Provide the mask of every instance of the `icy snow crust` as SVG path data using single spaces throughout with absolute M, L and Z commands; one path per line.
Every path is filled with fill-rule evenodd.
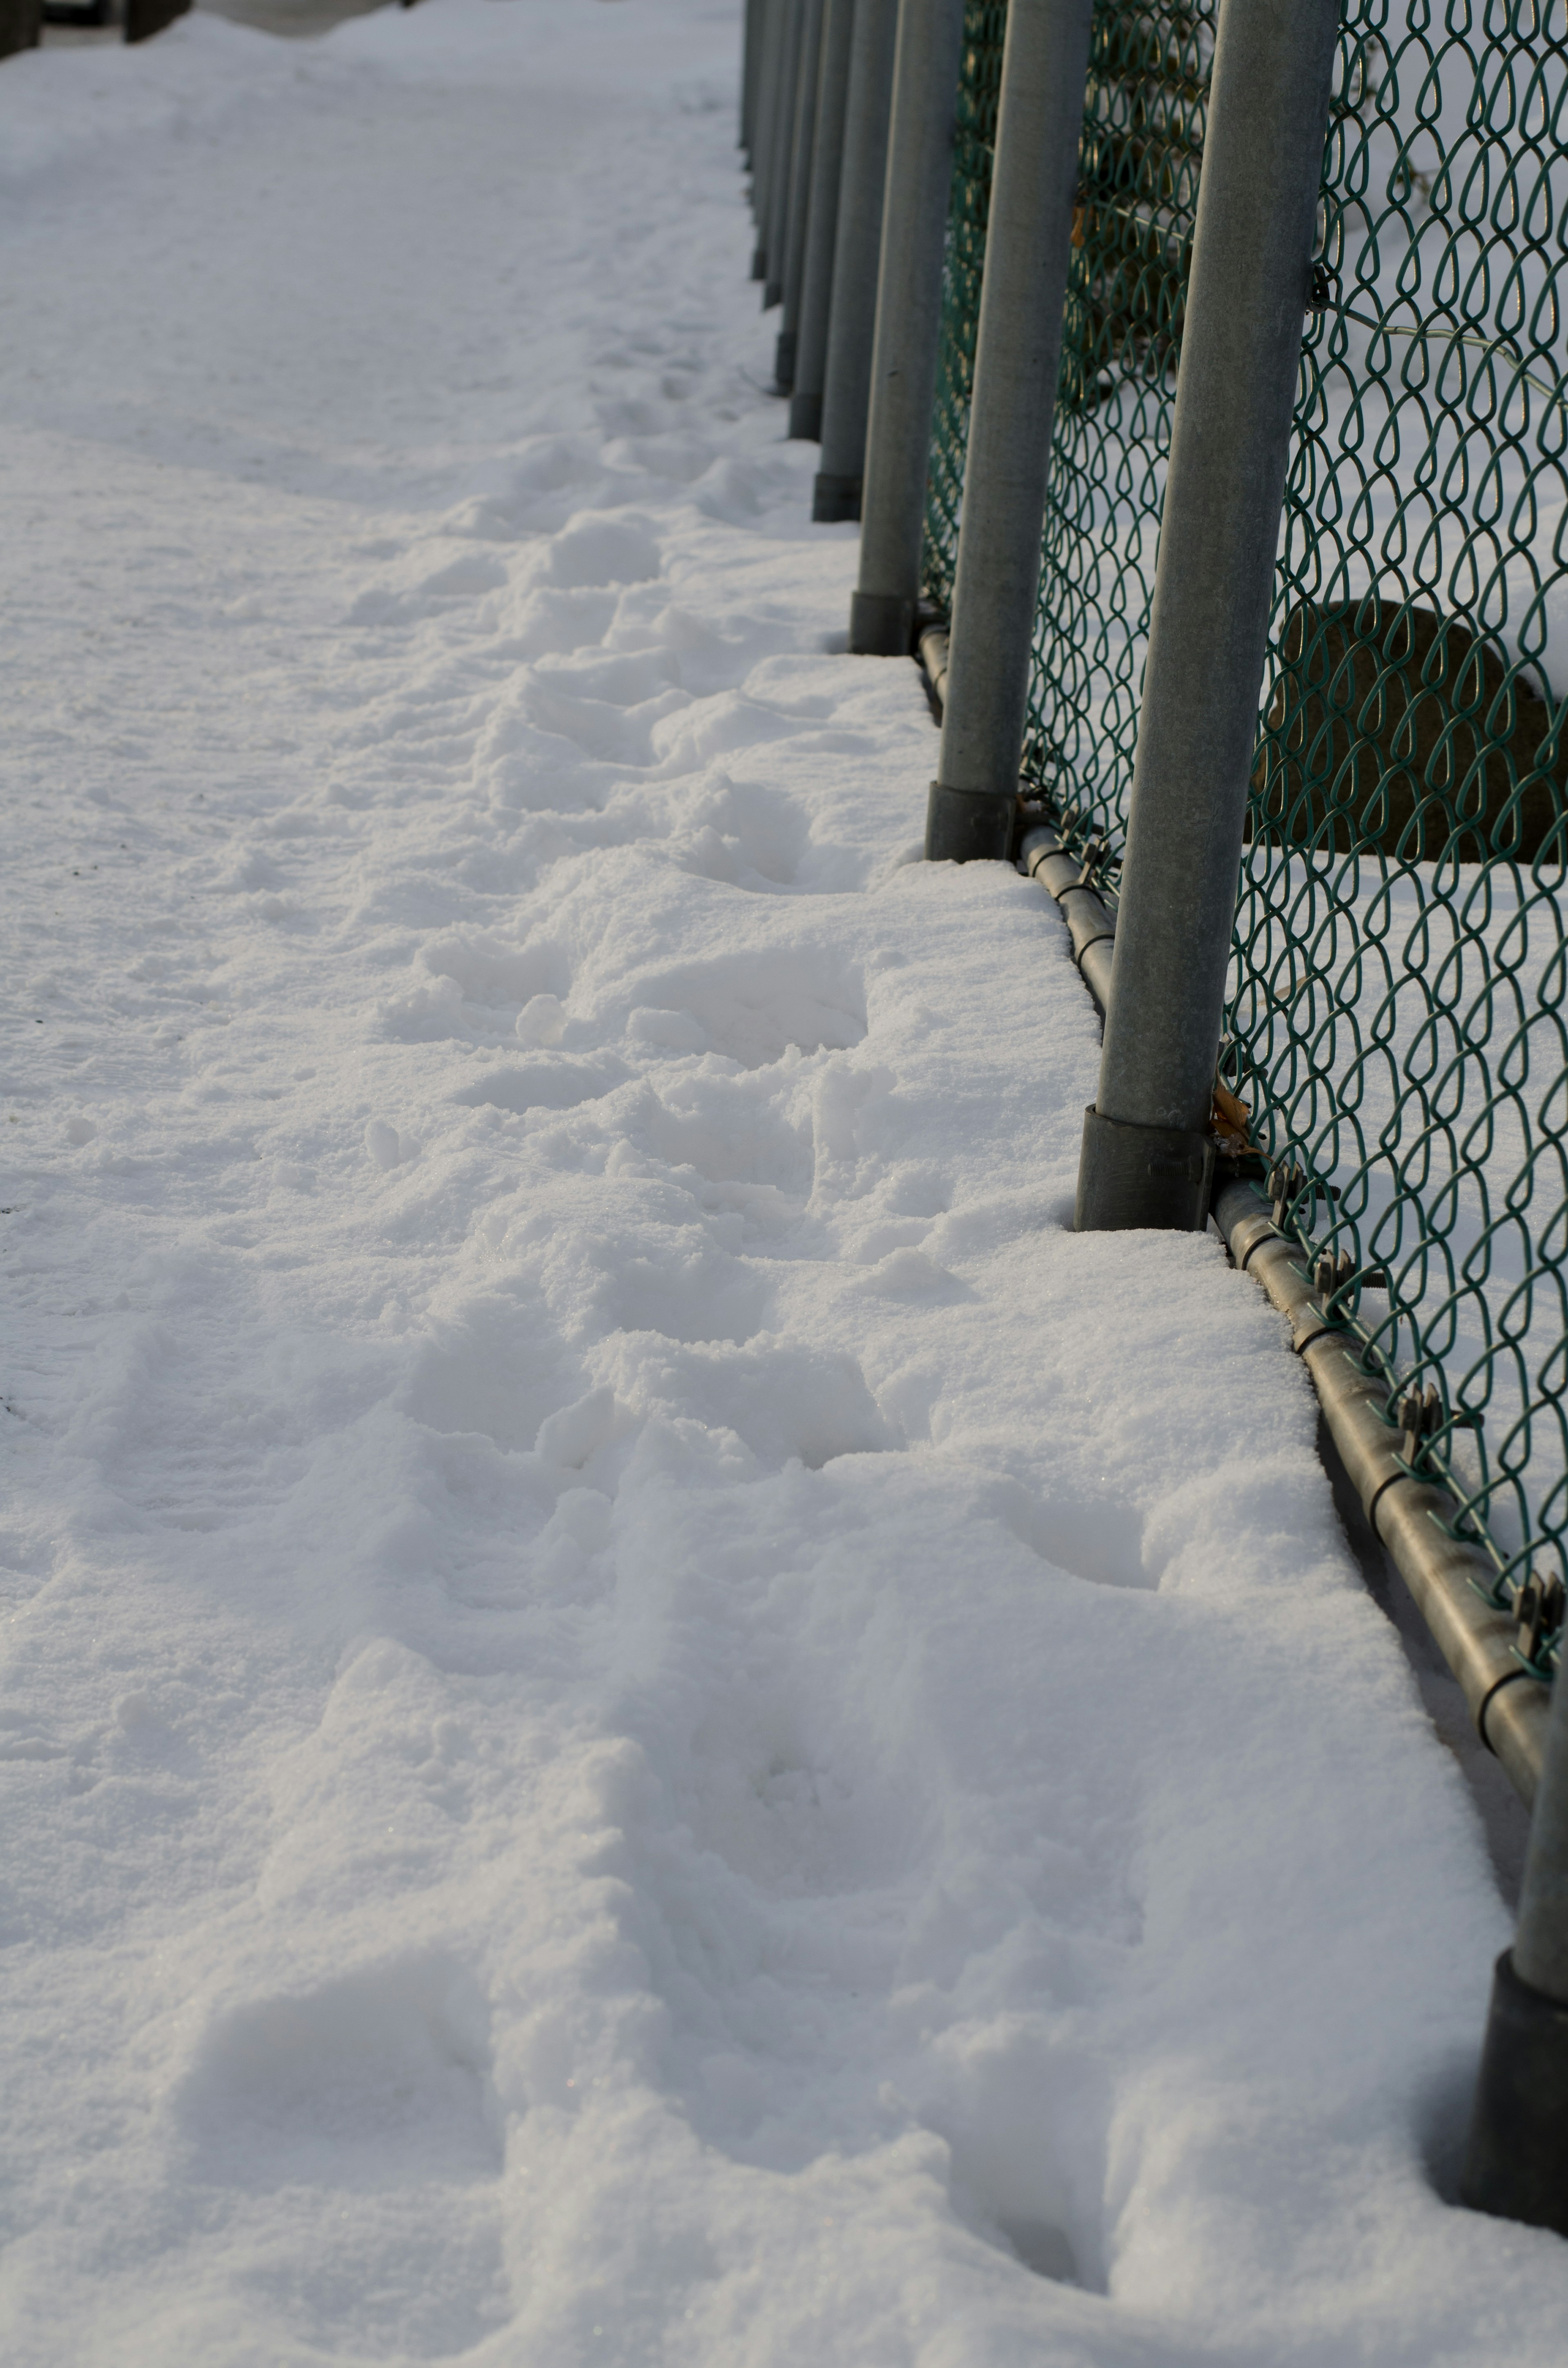
M 1260 1294 L 1204 1240 L 1074 1238 L 1065 1227 L 1096 1031 L 1050 908 L 1015 874 L 914 860 L 935 740 L 910 667 L 840 655 L 854 541 L 805 524 L 815 449 L 781 443 L 733 144 L 736 12 L 684 0 L 426 0 L 301 48 L 193 17 L 144 50 L 50 51 L 0 68 L 8 918 L 6 1519 L 4 2352 L 10 2368 L 426 2360 L 698 2364 L 1561 2363 L 1568 2254 L 1556 2237 L 1481 2221 L 1444 2201 L 1504 1917 L 1470 1797 L 1334 1524 L 1307 1389 Z

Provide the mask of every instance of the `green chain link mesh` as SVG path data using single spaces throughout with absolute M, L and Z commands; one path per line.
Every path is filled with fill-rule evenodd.
M 1034 757 L 1076 841 L 1097 830 L 1118 850 L 1131 777 L 1199 166 L 1216 0 L 1136 8 L 1103 0 L 1095 12 L 1050 480 L 1028 722 Z
M 1568 33 L 1562 0 L 1347 1 L 1324 176 L 1322 302 L 1305 343 L 1250 827 L 1239 893 L 1229 1065 L 1269 1154 L 1302 1177 L 1290 1199 L 1295 1233 L 1349 1271 L 1334 1302 L 1390 1384 L 1435 1390 L 1428 1459 L 1445 1474 L 1494 1562 L 1501 1607 L 1568 1526 L 1565 1419 L 1568 1081 L 1563 908 L 1568 737 L 1557 747 L 1568 676 L 1568 438 L 1561 283 L 1568 223 Z M 1556 1658 L 1551 1633 L 1533 1641 L 1540 1668 Z
M 922 574 L 926 597 L 945 611 L 950 604 L 957 550 L 961 493 L 1006 14 L 1006 0 L 966 0 L 944 287 L 937 382 L 930 451 Z
M 1049 498 L 1028 730 L 1076 839 L 1098 828 L 1118 841 L 1131 779 L 1192 226 L 1217 0 L 1170 0 L 1142 7 L 1098 0 L 1095 12 Z M 968 1 L 943 301 L 942 331 L 928 481 L 923 575 L 926 597 L 945 611 L 953 586 L 1006 3 Z
M 1568 797 L 1568 408 L 1560 296 L 1568 226 L 1568 0 L 1345 0 L 1312 316 L 1306 336 L 1237 922 L 1224 1069 L 1270 1168 L 1286 1224 L 1312 1258 L 1336 1261 L 1332 1304 L 1388 1385 L 1391 1420 L 1410 1391 L 1425 1394 L 1423 1461 L 1447 1479 L 1494 1563 L 1500 1607 L 1561 1559 L 1568 1513 L 1568 948 L 1562 922 Z M 1131 6 L 1097 6 L 1044 545 L 1029 755 L 1075 846 L 1098 830 L 1119 851 L 1131 771 L 1216 5 Z M 957 157 L 928 520 L 927 594 L 950 598 L 990 162 L 975 134 Z M 1003 12 L 971 7 L 965 87 L 995 100 Z M 1549 1618 L 1526 1645 L 1541 1675 L 1556 1665 L 1558 1635 Z

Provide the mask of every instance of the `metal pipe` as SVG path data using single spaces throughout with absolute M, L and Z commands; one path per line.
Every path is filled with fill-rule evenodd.
M 893 59 L 897 28 L 897 0 L 857 0 L 853 28 L 822 414 L 822 467 L 814 481 L 812 516 L 819 523 L 858 518 L 864 459 Z
M 1115 973 L 1096 1102 L 1086 1115 L 1076 1215 L 1080 1230 L 1153 1225 L 1201 1230 L 1208 1218 L 1205 1151 L 1292 420 L 1340 12 L 1338 0 L 1221 0 L 1121 888 Z M 1154 1144 L 1186 1142 L 1186 1163 Z
M 759 97 L 763 120 L 763 145 L 757 188 L 759 251 L 766 262 L 764 306 L 767 310 L 766 289 L 776 273 L 777 256 L 768 246 L 778 165 L 784 75 L 787 63 L 789 28 L 795 0 L 770 0 L 770 39 L 767 51 L 766 85 Z
M 760 34 L 766 0 L 745 0 L 742 74 L 739 144 L 749 155 L 754 143 L 756 87 L 759 63 Z
M 929 860 L 1005 859 L 1008 852 L 1023 738 L 1041 556 L 1042 525 L 1060 356 L 1092 10 L 1091 0 L 1012 0 L 1008 9 L 950 632 L 947 691 L 938 765 L 928 804 L 925 849 Z
M 767 199 L 777 113 L 778 59 L 784 15 L 789 0 L 763 0 L 765 12 L 756 94 L 756 142 L 753 161 L 752 205 L 756 224 L 756 236 L 752 261 L 751 279 L 766 281 Z
M 781 0 L 784 15 L 778 55 L 780 70 L 774 132 L 774 151 L 767 200 L 767 272 L 764 286 L 763 307 L 765 312 L 782 302 L 786 236 L 804 0 Z
M 1512 1952 L 1497 1961 L 1460 2185 L 1460 2200 L 1472 2208 L 1568 2235 L 1568 2008 L 1521 1980 Z
M 1292 1345 L 1312 1376 L 1331 1434 L 1373 1531 L 1393 1561 L 1463 1693 L 1482 1739 L 1498 1758 L 1527 1805 L 1536 1797 L 1550 1696 L 1514 1652 L 1516 1623 L 1486 1600 L 1496 1577 L 1494 1565 L 1481 1548 L 1453 1535 L 1460 1508 L 1441 1483 L 1415 1474 L 1403 1458 L 1403 1435 L 1384 1418 L 1388 1384 L 1363 1369 L 1355 1338 L 1328 1315 L 1301 1263 L 1299 1247 L 1280 1234 L 1256 1191 L 1246 1182 L 1231 1182 L 1214 1195 L 1213 1217 L 1238 1269 L 1251 1274 L 1291 1325 Z
M 1520 1978 L 1561 2005 L 1568 2006 L 1568 1687 L 1563 1688 L 1550 1725 L 1527 1853 L 1513 1959 Z
M 803 0 L 801 58 L 798 77 L 790 195 L 788 202 L 783 286 L 783 319 L 776 347 L 775 377 L 778 392 L 789 394 L 793 386 L 809 200 L 809 193 L 819 75 L 823 0 Z
M 895 51 L 862 496 L 858 586 L 850 605 L 849 651 L 906 657 L 911 651 L 919 594 L 923 521 L 941 322 L 942 274 L 965 0 L 901 0 Z
M 916 654 L 929 697 L 939 724 L 944 711 L 949 636 L 946 624 L 928 626 L 918 633 Z
M 1116 924 L 1080 860 L 1069 854 L 1054 828 L 1040 823 L 1026 830 L 1019 848 L 1018 867 L 1027 876 L 1038 881 L 1056 901 L 1069 931 L 1074 959 L 1103 1017 L 1108 1006 Z
M 0 59 L 40 45 L 41 21 L 40 0 L 0 0 Z
M 1475 2209 L 1568 2233 L 1568 1676 L 1557 1676 L 1526 1857 L 1516 1941 L 1495 1966 L 1488 2023 L 1472 2108 L 1460 2197 Z
M 825 370 L 855 0 L 824 0 L 820 57 L 815 135 L 812 151 L 801 307 L 789 427 L 790 438 L 820 439 Z

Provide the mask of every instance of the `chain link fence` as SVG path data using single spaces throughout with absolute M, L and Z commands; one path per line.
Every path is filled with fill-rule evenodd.
M 1568 945 L 1563 928 L 1568 820 L 1568 410 L 1561 291 L 1568 229 L 1568 19 L 1559 0 L 1345 0 L 1311 318 L 1303 352 L 1221 1067 L 1237 1145 L 1267 1169 L 1276 1207 L 1386 1388 L 1409 1457 L 1445 1477 L 1495 1570 L 1494 1601 L 1520 1614 L 1519 1650 L 1543 1677 L 1556 1665 L 1568 1497 Z M 1112 900 L 1131 784 L 1214 33 L 1215 1 L 1140 6 L 1107 0 L 1096 7 L 1044 543 L 1028 758 L 1074 848 L 1093 846 Z M 926 597 L 945 608 L 952 589 L 1006 6 L 970 0 L 923 564 Z

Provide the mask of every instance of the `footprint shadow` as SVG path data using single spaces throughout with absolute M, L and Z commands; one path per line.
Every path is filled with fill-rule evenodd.
M 1143 1520 L 1140 1509 L 1121 1499 L 1038 1496 L 1020 1483 L 1009 1479 L 996 1482 L 992 1508 L 1018 1540 L 1051 1565 L 1095 1585 L 1142 1590 L 1156 1589 L 1159 1581 L 1143 1565 Z
M 1047 2220 L 999 2217 L 995 2224 L 998 2236 L 1021 2264 L 1036 2275 L 1050 2282 L 1077 2285 L 1083 2283 L 1072 2242 L 1064 2230 Z
M 700 1043 L 749 1069 L 770 1065 L 793 1047 L 806 1054 L 824 1049 L 848 1050 L 865 1040 L 868 1025 L 865 991 L 858 967 L 828 948 L 782 947 L 689 963 L 640 978 L 632 1002 L 640 1011 L 686 1014 L 700 1031 Z M 692 1037 L 688 1049 L 699 1049 L 699 1038 Z
M 460 1107 L 476 1108 L 494 1107 L 518 1116 L 537 1109 L 561 1112 L 607 1096 L 630 1074 L 620 1063 L 578 1061 L 566 1056 L 543 1056 L 527 1063 L 498 1067 L 452 1093 L 449 1100 Z
M 946 2093 L 922 2117 L 949 2144 L 951 2164 L 949 2195 L 956 2215 L 975 2234 L 1045 2280 L 1103 2294 L 1107 2291 L 1104 2190 L 1107 2106 L 1103 2080 L 1089 2064 L 1032 2031 L 997 2027 L 981 2044 L 949 2059 L 942 2067 Z
M 176 2096 L 176 2117 L 194 2154 L 197 2174 L 214 2184 L 258 2191 L 306 2184 L 360 2192 L 494 2180 L 502 2167 L 500 2121 L 491 2085 L 488 2008 L 472 1977 L 450 1958 L 415 1955 L 340 1977 L 305 1992 L 267 1997 L 222 2015 L 208 2032 Z

